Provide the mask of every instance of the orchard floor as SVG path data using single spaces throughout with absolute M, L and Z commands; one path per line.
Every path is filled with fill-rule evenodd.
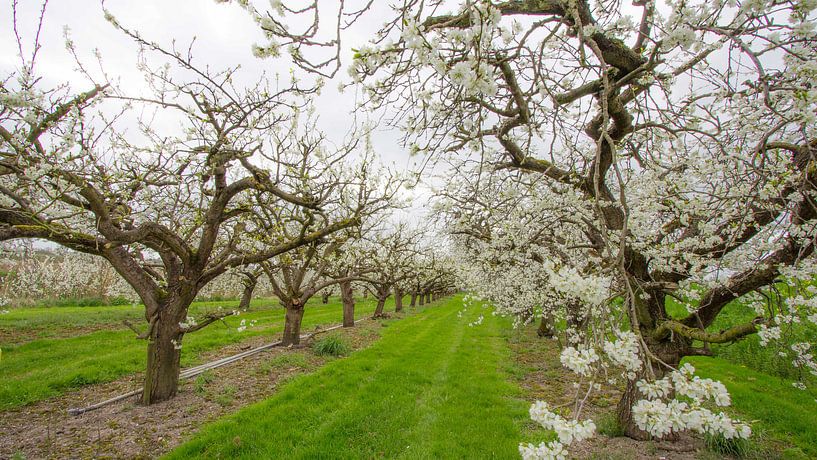
M 99 401 L 139 386 L 139 374 L 102 384 L 87 385 L 41 401 L 0 412 L 0 458 L 154 458 L 164 455 L 173 459 L 202 458 L 500 458 L 517 459 L 519 443 L 549 441 L 555 436 L 530 421 L 527 412 L 532 400 L 541 399 L 567 410 L 573 394 L 570 375 L 561 367 L 557 341 L 537 338 L 533 327 L 513 329 L 508 320 L 492 316 L 489 310 L 475 305 L 464 311 L 461 297 L 452 297 L 384 320 L 368 321 L 340 332 L 356 351 L 341 359 L 318 357 L 310 348 L 276 349 L 218 369 L 206 377 L 183 383 L 180 395 L 172 401 L 149 407 L 135 405 L 134 401 L 120 403 L 77 417 L 66 416 L 66 409 Z M 723 458 L 705 449 L 702 439 L 685 437 L 675 442 L 637 442 L 618 436 L 612 416 L 619 390 L 608 386 L 588 402 L 585 413 L 596 420 L 601 435 L 572 448 L 574 458 L 611 459 L 708 459 Z M 220 357 L 269 341 L 260 336 L 203 353 L 202 360 Z M 786 445 L 756 451 L 750 458 L 800 458 L 783 455 Z
M 180 394 L 173 400 L 148 407 L 137 405 L 136 397 L 75 417 L 68 415 L 68 408 L 83 407 L 125 393 L 141 385 L 142 374 L 135 374 L 107 383 L 85 386 L 33 404 L 0 412 L 0 459 L 14 458 L 27 459 L 52 458 L 156 458 L 176 446 L 202 425 L 275 393 L 278 387 L 299 374 L 311 372 L 334 358 L 315 355 L 305 342 L 300 348 L 275 348 L 205 373 L 194 379 L 181 381 Z M 383 326 L 381 321 L 359 321 L 355 328 L 338 330 L 327 333 L 343 337 L 353 350 L 364 348 L 377 339 Z M 208 361 L 237 353 L 270 342 L 266 337 L 254 337 L 248 340 L 206 353 L 201 358 Z

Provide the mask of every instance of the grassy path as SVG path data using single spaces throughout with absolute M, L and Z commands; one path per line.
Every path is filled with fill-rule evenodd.
M 469 327 L 468 323 L 487 311 L 471 309 L 460 318 L 461 299 L 456 296 L 415 315 L 390 323 L 380 340 L 370 347 L 347 358 L 330 363 L 315 373 L 292 380 L 274 396 L 206 427 L 196 436 L 171 454 L 171 458 L 502 458 L 518 458 L 517 446 L 521 437 L 520 426 L 526 418 L 527 403 L 517 399 L 520 391 L 509 382 L 505 369 L 510 353 L 502 332 L 508 327 L 504 320 L 487 315 L 480 327 Z
M 20 345 L 3 347 L 0 363 L 0 410 L 17 407 L 57 395 L 69 389 L 88 384 L 112 381 L 122 376 L 143 370 L 146 359 L 146 341 L 136 340 L 134 332 L 127 330 L 105 330 L 67 338 L 38 339 Z M 227 324 L 215 323 L 197 332 L 185 336 L 182 351 L 182 367 L 199 364 L 201 353 L 256 336 L 267 336 L 271 340 L 283 330 L 284 309 L 280 308 L 269 308 L 224 319 Z M 342 308 L 337 299 L 323 306 L 318 298 L 307 304 L 302 326 L 305 332 L 317 325 L 336 323 L 342 321 Z M 356 302 L 356 316 L 361 317 L 372 314 L 375 304 L 370 300 Z M 241 319 L 257 321 L 256 326 L 241 333 L 236 331 Z M 84 307 L 84 314 L 92 314 L 93 307 Z M 107 317 L 108 312 L 103 310 L 102 315 Z

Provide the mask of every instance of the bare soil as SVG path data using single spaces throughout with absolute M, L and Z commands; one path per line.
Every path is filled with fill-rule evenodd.
M 705 458 L 712 458 L 700 437 L 684 434 L 674 441 L 638 441 L 615 434 L 615 409 L 623 389 L 619 386 L 600 382 L 603 386 L 591 396 L 582 408 L 581 419 L 591 418 L 596 422 L 598 434 L 589 440 L 571 445 L 569 450 L 571 458 L 580 459 L 689 460 Z M 559 344 L 556 339 L 539 338 L 534 328 L 521 328 L 512 332 L 509 339 L 517 371 L 518 384 L 522 387 L 526 399 L 544 401 L 564 415 L 570 415 L 575 408 L 576 391 L 573 387 L 574 375 L 561 365 Z M 531 428 L 538 427 L 535 422 L 530 421 Z
M 298 348 L 275 348 L 208 372 L 205 376 L 182 381 L 178 396 L 170 401 L 146 407 L 137 404 L 137 396 L 76 417 L 68 415 L 67 409 L 87 406 L 139 388 L 143 377 L 139 373 L 107 384 L 93 385 L 21 408 L 0 413 L 0 459 L 15 458 L 117 458 L 140 459 L 155 458 L 169 451 L 194 434 L 202 425 L 274 394 L 277 388 L 294 376 L 312 371 L 332 359 L 315 355 L 306 342 Z M 344 328 L 329 333 L 345 336 L 354 351 L 366 347 L 379 337 L 380 321 L 365 321 L 349 329 Z M 265 344 L 263 338 L 256 337 L 243 342 L 225 347 L 205 357 L 207 362 Z

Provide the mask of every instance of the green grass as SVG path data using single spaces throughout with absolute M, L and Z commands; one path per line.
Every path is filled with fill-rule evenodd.
M 343 359 L 332 361 L 314 373 L 292 379 L 273 397 L 205 427 L 191 440 L 170 454 L 169 458 L 436 458 L 518 458 L 517 445 L 523 437 L 519 430 L 527 416 L 527 403 L 518 399 L 519 393 L 506 369 L 511 354 L 503 333 L 508 327 L 508 321 L 486 314 L 482 326 L 468 327 L 483 310 L 472 307 L 460 319 L 461 298 L 455 296 L 408 318 L 388 322 L 381 339 L 370 347 Z
M 277 355 L 267 360 L 255 370 L 261 374 L 269 374 L 274 369 L 308 369 L 312 366 L 304 352 L 292 352 L 288 353 Z
M 725 384 L 731 395 L 733 403 L 733 412 L 744 420 L 751 421 L 755 439 L 771 438 L 793 446 L 805 453 L 807 458 L 817 458 L 817 394 L 812 390 L 805 391 L 794 388 L 790 381 L 759 372 L 744 366 L 733 364 L 723 359 L 698 357 L 685 359 L 696 367 L 699 375 L 719 380 Z
M 124 329 L 123 320 L 128 320 L 136 324 L 144 323 L 144 307 L 140 305 L 115 305 L 93 307 L 74 305 L 56 307 L 48 306 L 27 307 L 10 309 L 8 314 L 0 314 L 0 346 L 4 349 L 13 343 L 19 343 L 38 338 L 46 338 L 61 334 L 67 329 L 101 326 L 109 326 L 114 329 Z M 238 305 L 238 301 L 195 302 L 191 305 L 190 314 L 195 315 L 218 307 L 233 308 Z M 255 299 L 251 304 L 251 309 L 268 309 L 273 306 L 278 307 L 278 299 Z M 22 339 L 4 343 L 2 337 L 22 337 Z
M 57 395 L 69 389 L 88 384 L 106 382 L 144 369 L 146 358 L 146 341 L 135 339 L 135 333 L 127 330 L 104 330 L 74 337 L 39 339 L 22 344 L 3 347 L 0 364 L 0 410 L 17 407 Z M 225 319 L 226 326 L 219 322 L 184 337 L 182 352 L 182 367 L 200 363 L 202 353 L 255 336 L 266 336 L 271 339 L 283 329 L 284 310 L 280 307 L 253 311 Z M 31 315 L 28 320 L 56 326 L 62 320 L 63 327 L 93 321 L 95 310 L 101 317 L 110 319 L 133 307 L 83 307 L 72 316 L 70 306 L 41 312 L 36 309 L 20 309 L 13 312 L 28 311 Z M 337 298 L 324 306 L 317 298 L 308 303 L 302 325 L 304 333 L 317 325 L 341 322 L 342 308 Z M 357 301 L 356 316 L 361 317 L 371 314 L 375 306 L 372 299 Z M 257 320 L 256 326 L 239 334 L 236 329 L 242 319 Z M 196 305 L 196 312 L 219 305 L 236 305 L 237 302 L 209 302 Z
M 350 346 L 343 338 L 336 335 L 332 335 L 325 337 L 318 340 L 314 343 L 312 348 L 317 355 L 324 356 L 331 356 L 338 357 L 346 355 L 350 352 Z

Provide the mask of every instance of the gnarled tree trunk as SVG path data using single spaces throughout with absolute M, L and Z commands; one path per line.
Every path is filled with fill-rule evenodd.
M 414 291 L 411 292 L 410 305 L 408 305 L 412 308 L 414 308 L 416 306 L 417 300 L 417 293 Z
M 322 304 L 328 304 L 329 299 L 330 297 L 330 293 L 328 292 L 324 292 L 325 293 L 322 293 L 321 301 L 322 299 Z
M 636 381 L 643 377 L 643 374 L 636 379 L 627 381 L 626 388 L 617 405 L 617 416 L 619 424 L 622 428 L 625 436 L 638 440 L 650 440 L 652 436 L 638 427 L 633 419 L 632 408 L 633 404 L 644 397 L 636 386 Z M 683 357 L 682 351 L 683 347 L 672 343 L 665 343 L 663 344 L 650 346 L 651 351 L 661 350 L 657 354 L 665 363 L 675 368 L 679 366 L 680 362 Z M 660 364 L 653 364 L 653 372 L 656 379 L 663 378 L 669 370 Z
M 301 324 L 304 312 L 303 305 L 296 301 L 288 302 L 285 306 L 286 310 L 285 321 L 285 325 L 282 342 L 282 346 L 297 345 L 300 343 L 300 334 Z
M 388 297 L 388 294 L 384 295 L 383 296 L 382 294 L 378 296 L 376 309 L 374 313 L 373 317 L 377 318 L 378 317 L 382 317 L 384 309 L 385 303 Z
M 148 405 L 164 401 L 172 398 L 177 394 L 180 370 L 180 352 L 183 334 L 179 325 L 183 315 L 179 310 L 188 311 L 180 304 L 178 305 L 169 305 L 161 310 L 154 324 L 148 339 L 146 372 L 142 395 L 142 403 Z
M 652 367 L 652 372 L 656 379 L 663 378 L 670 370 L 666 366 L 677 369 L 682 359 L 690 352 L 691 342 L 680 335 L 670 336 L 661 340 L 655 338 L 656 322 L 660 320 L 664 310 L 665 296 L 660 293 L 653 293 L 644 300 L 637 290 L 634 300 L 634 308 L 641 330 L 641 334 L 651 353 L 662 362 L 644 363 Z M 649 434 L 638 427 L 633 420 L 632 409 L 633 404 L 644 397 L 636 386 L 636 381 L 644 376 L 648 372 L 644 369 L 638 379 L 628 380 L 626 388 L 617 406 L 617 415 L 619 423 L 627 437 L 639 440 L 645 440 L 650 438 Z
M 350 281 L 340 282 L 340 287 L 343 309 L 343 327 L 353 327 L 355 323 L 354 318 L 354 307 L 355 307 L 353 295 L 352 283 Z

